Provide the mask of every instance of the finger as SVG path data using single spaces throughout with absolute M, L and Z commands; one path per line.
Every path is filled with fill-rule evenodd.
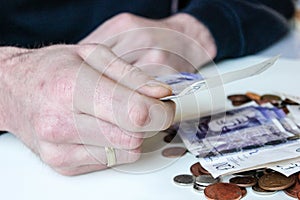
M 91 116 L 83 114 L 74 114 L 74 121 L 70 120 L 71 121 L 59 121 L 60 124 L 51 124 L 48 126 L 55 127 L 60 127 L 59 129 L 50 131 L 50 133 L 37 134 L 40 140 L 51 143 L 64 144 L 81 144 L 97 146 L 113 146 L 120 149 L 135 149 L 141 145 L 143 140 L 143 134 L 135 132 L 130 132 L 123 130 L 116 126 L 110 123 L 103 121 Z M 46 117 L 42 120 L 49 122 L 53 121 Z
M 53 168 L 60 169 L 68 169 L 77 167 L 81 166 L 92 165 L 102 165 L 107 166 L 108 162 L 106 152 L 104 147 L 100 147 L 88 145 L 70 145 L 58 144 L 60 145 L 45 142 L 41 142 L 39 151 L 41 159 Z M 141 148 L 136 148 L 138 149 L 130 150 L 114 149 L 116 160 L 116 165 L 135 162 L 140 156 Z
M 155 80 L 153 77 L 149 76 L 143 72 L 138 68 L 131 65 L 119 58 L 114 54 L 107 48 L 102 45 L 84 45 L 84 47 L 79 49 L 79 55 L 91 66 L 109 78 L 114 80 L 118 83 L 124 85 L 129 88 L 137 91 L 148 96 L 159 98 L 166 96 L 171 94 L 171 88 L 167 85 Z
M 92 68 L 86 66 L 81 68 L 80 72 L 78 74 L 73 98 L 74 106 L 78 111 L 87 114 L 98 117 L 98 118 L 116 125 L 128 131 L 137 132 L 152 131 L 163 130 L 169 127 L 173 121 L 175 110 L 175 105 L 171 102 L 164 102 L 140 94 L 128 88 L 118 84 L 104 76 L 100 77 L 98 75 Z

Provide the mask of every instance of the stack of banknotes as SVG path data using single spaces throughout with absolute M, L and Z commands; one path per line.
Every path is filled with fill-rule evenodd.
M 220 113 L 214 113 L 211 115 L 190 120 L 183 120 L 174 125 L 178 130 L 178 132 L 187 149 L 198 158 L 202 166 L 211 173 L 213 177 L 217 177 L 234 173 L 258 168 L 267 167 L 279 172 L 287 176 L 300 171 L 300 131 L 299 127 L 300 123 L 300 117 L 299 107 L 292 106 L 290 107 L 293 118 L 287 116 L 281 109 L 268 105 L 263 107 L 258 105 L 250 105 Z M 185 73 L 157 78 L 173 87 L 173 95 L 162 99 L 163 100 L 173 100 L 176 104 L 176 99 L 186 95 L 197 95 L 197 92 L 207 89 L 207 82 L 210 82 L 210 86 L 214 87 L 214 81 L 222 77 L 222 84 L 258 74 L 270 67 L 276 61 L 277 57 L 275 57 L 260 63 L 249 67 L 240 71 L 236 71 L 214 77 L 204 77 L 198 74 L 193 74 Z

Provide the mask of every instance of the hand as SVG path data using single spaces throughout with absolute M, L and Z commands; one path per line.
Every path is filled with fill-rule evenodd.
M 170 102 L 165 103 L 156 99 L 171 94 L 169 88 L 141 72 L 138 68 L 132 66 L 117 57 L 108 49 L 101 45 L 77 45 L 71 46 L 60 45 L 34 50 L 0 48 L 0 52 L 11 52 L 10 56 L 0 56 L 0 74 L 1 108 L 1 129 L 11 131 L 36 153 L 40 156 L 42 160 L 58 172 L 65 175 L 75 175 L 107 168 L 107 159 L 105 154 L 104 147 L 112 147 L 116 149 L 117 164 L 135 162 L 139 157 L 144 131 L 153 131 L 166 129 L 172 123 L 174 115 L 174 104 Z
M 193 17 L 187 14 L 178 14 L 162 20 L 152 20 L 133 15 L 133 14 L 124 13 L 118 15 L 107 21 L 79 43 L 102 43 L 112 48 L 115 53 L 133 65 L 138 66 L 152 75 L 160 75 L 172 73 L 177 73 L 180 71 L 194 72 L 200 66 L 212 60 L 216 55 L 216 46 L 212 37 L 208 29 L 203 24 Z

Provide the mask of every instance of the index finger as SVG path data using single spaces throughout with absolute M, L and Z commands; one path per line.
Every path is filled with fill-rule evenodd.
M 137 67 L 131 65 L 126 62 L 117 56 L 105 46 L 98 44 L 100 45 L 84 45 L 84 47 L 79 49 L 78 53 L 84 60 L 88 64 L 105 76 L 133 90 L 135 90 L 145 95 L 157 98 L 161 98 L 172 94 L 172 89 L 167 85 L 154 79 L 155 78 L 146 74 Z

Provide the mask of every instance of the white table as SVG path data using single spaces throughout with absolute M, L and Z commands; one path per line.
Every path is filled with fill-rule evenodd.
M 163 142 L 164 133 L 160 133 L 154 137 L 147 140 L 144 144 L 144 151 L 149 153 L 145 153 L 137 163 L 116 168 L 74 177 L 64 177 L 54 172 L 12 135 L 7 134 L 0 137 L 0 199 L 7 200 L 17 200 L 21 199 L 36 200 L 70 199 L 74 200 L 91 199 L 128 199 L 132 200 L 151 199 L 151 200 L 164 199 L 180 200 L 185 199 L 205 199 L 203 194 L 195 192 L 192 187 L 185 187 L 179 186 L 173 183 L 173 177 L 178 174 L 189 173 L 190 166 L 198 160 L 189 153 L 179 159 L 165 158 L 161 156 L 161 150 L 171 145 Z M 287 38 L 258 55 L 234 60 L 230 60 L 223 62 L 218 65 L 221 71 L 225 71 L 242 66 L 246 66 L 262 60 L 266 57 L 279 53 L 283 55 L 277 63 L 270 69 L 266 72 L 258 76 L 228 84 L 224 87 L 226 95 L 236 93 L 250 91 L 261 93 L 283 91 L 288 93 L 300 95 L 300 81 L 299 77 L 300 73 L 300 47 L 300 40 L 297 34 L 293 33 Z M 260 196 L 253 193 L 249 187 L 245 200 L 262 199 L 278 200 L 293 199 L 289 197 L 282 192 L 269 196 Z

